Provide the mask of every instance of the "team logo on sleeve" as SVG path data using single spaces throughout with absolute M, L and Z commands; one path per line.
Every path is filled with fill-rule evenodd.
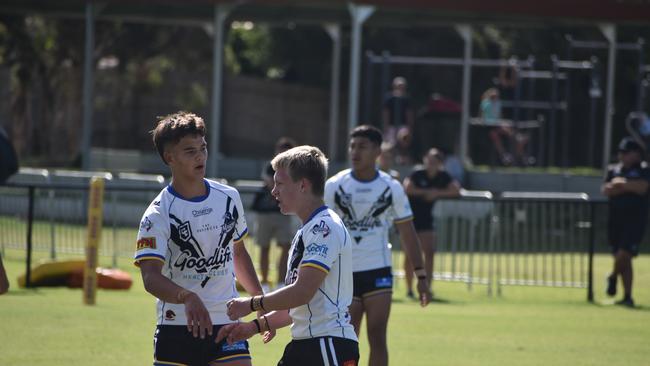
M 141 222 L 140 227 L 141 230 L 145 230 L 148 232 L 154 226 L 148 217 L 145 217 L 143 221 Z
M 319 224 L 314 225 L 311 230 L 311 232 L 315 235 L 321 234 L 324 238 L 328 236 L 330 232 L 330 228 L 329 227 L 325 222 L 324 220 L 321 220 Z
M 135 250 L 140 250 L 148 248 L 151 249 L 156 249 L 156 241 L 155 237 L 141 237 L 137 242 L 137 249 Z
M 321 244 L 311 243 L 305 248 L 305 252 L 306 252 L 308 256 L 314 256 L 327 257 L 327 253 L 329 248 L 325 244 Z

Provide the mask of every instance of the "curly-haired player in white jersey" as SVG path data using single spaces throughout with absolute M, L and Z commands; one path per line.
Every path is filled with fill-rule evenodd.
M 277 155 L 272 162 L 275 183 L 272 194 L 277 198 L 282 214 L 295 214 L 304 223 L 293 239 L 289 259 L 285 287 L 262 296 L 233 299 L 228 306 L 228 313 L 233 320 L 260 309 L 273 312 L 249 322 L 227 325 L 220 330 L 217 340 L 227 338 L 229 343 L 249 338 L 256 333 L 291 325 L 292 341 L 288 344 L 278 365 L 284 366 L 325 365 L 357 366 L 359 357 L 357 336 L 351 324 L 348 309 L 352 299 L 352 267 L 351 238 L 339 216 L 323 204 L 324 185 L 327 172 L 327 159 L 318 148 L 310 146 L 299 146 Z M 265 334 L 264 342 L 270 340 Z
M 205 137 L 205 124 L 199 116 L 185 112 L 179 112 L 162 118 L 152 133 L 154 143 L 164 163 L 170 167 L 172 178 L 171 184 L 161 191 L 146 210 L 140 224 L 134 261 L 140 268 L 146 290 L 157 298 L 157 326 L 154 338 L 154 365 L 212 365 L 251 366 L 251 361 L 247 342 L 213 344 L 220 326 L 234 322 L 226 314 L 226 302 L 238 296 L 235 284 L 235 276 L 250 295 L 260 295 L 262 289 L 243 241 L 248 230 L 239 193 L 233 188 L 204 178 L 208 152 Z
M 393 222 L 398 229 L 401 243 L 418 279 L 417 288 L 422 306 L 426 306 L 430 299 L 418 238 L 412 223 L 413 216 L 408 199 L 401 184 L 389 175 L 377 169 L 375 163 L 381 152 L 382 134 L 377 128 L 366 125 L 356 127 L 351 133 L 348 150 L 352 168 L 344 170 L 328 180 L 325 187 L 325 202 L 341 216 L 353 239 L 352 249 L 353 257 L 354 297 L 350 308 L 351 320 L 358 336 L 363 315 L 366 314 L 367 332 L 370 345 L 369 366 L 380 366 L 388 364 L 388 354 L 386 334 L 391 302 L 393 281 L 391 267 L 392 260 L 388 239 L 389 230 Z

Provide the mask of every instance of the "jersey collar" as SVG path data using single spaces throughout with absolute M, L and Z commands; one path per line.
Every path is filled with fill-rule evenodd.
M 303 226 L 304 226 L 310 221 L 319 213 L 328 208 L 326 205 L 322 205 L 313 212 L 312 213 L 308 218 L 308 219 L 304 221 Z
M 208 198 L 208 197 L 210 193 L 210 187 L 208 182 L 204 178 L 204 182 L 206 189 L 206 193 L 205 195 L 193 197 L 189 199 L 185 197 L 184 197 L 176 191 L 173 189 L 171 182 L 167 187 L 167 191 L 173 195 L 174 196 L 180 199 L 191 202 L 201 202 Z
M 379 177 L 379 171 L 377 170 L 375 170 L 375 176 L 372 178 L 368 180 L 363 180 L 356 177 L 353 170 L 351 170 L 350 173 L 351 177 L 355 180 L 362 183 L 369 183 L 373 181 Z

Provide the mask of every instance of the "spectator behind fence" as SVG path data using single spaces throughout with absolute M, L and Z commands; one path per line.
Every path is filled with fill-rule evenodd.
M 643 238 L 648 217 L 648 206 L 650 175 L 650 170 L 643 159 L 644 150 L 640 144 L 630 137 L 624 137 L 618 147 L 618 157 L 619 163 L 610 168 L 602 188 L 602 193 L 609 198 L 608 236 L 614 259 L 613 272 L 608 276 L 606 293 L 610 296 L 615 296 L 617 292 L 617 285 L 618 275 L 621 278 L 624 290 L 624 297 L 617 304 L 634 308 L 632 293 L 633 271 L 632 264 L 632 258 L 638 255 L 640 242 Z
M 278 260 L 277 267 L 277 287 L 283 286 L 287 266 L 288 254 L 294 230 L 294 220 L 292 216 L 284 215 L 280 212 L 277 200 L 271 194 L 274 184 L 273 177 L 275 173 L 269 161 L 262 172 L 262 178 L 264 182 L 264 186 L 256 194 L 251 209 L 257 213 L 257 224 L 255 233 L 256 239 L 256 243 L 260 246 L 261 252 L 260 260 L 261 276 L 261 281 L 264 292 L 268 292 L 270 288 L 268 276 L 269 276 L 269 257 L 271 240 L 275 239 L 277 244 L 281 250 L 281 254 Z M 291 138 L 283 137 L 278 140 L 275 145 L 275 156 L 294 147 L 295 143 Z
M 384 100 L 382 115 L 382 125 L 384 138 L 387 142 L 396 143 L 397 136 L 398 132 L 401 128 L 405 128 L 412 132 L 414 128 L 415 118 L 413 109 L 410 103 L 410 99 L 406 92 L 407 88 L 407 83 L 404 77 L 398 76 L 393 79 L 391 91 Z
M 205 125 L 203 119 L 193 113 L 179 112 L 162 118 L 152 132 L 154 144 L 162 160 L 171 169 L 172 181 L 152 202 L 146 210 L 140 223 L 135 254 L 135 264 L 140 267 L 145 289 L 157 298 L 157 325 L 154 337 L 154 365 L 206 365 L 223 364 L 241 366 L 251 366 L 248 343 L 244 341 L 231 345 L 223 341 L 215 345 L 214 341 L 220 328 L 233 322 L 226 313 L 226 303 L 237 295 L 235 278 L 251 295 L 262 295 L 262 288 L 244 243 L 248 230 L 239 191 L 229 186 L 205 179 L 205 171 L 208 153 L 205 138 Z
M 433 147 L 423 157 L 423 167 L 415 170 L 404 181 L 404 186 L 412 208 L 414 217 L 413 223 L 419 239 L 424 256 L 424 266 L 426 273 L 427 284 L 433 298 L 432 285 L 433 263 L 436 246 L 435 226 L 432 212 L 436 199 L 458 197 L 460 193 L 460 184 L 445 171 L 443 153 Z M 407 296 L 413 298 L 412 286 L 413 276 L 413 268 L 409 261 L 404 260 L 404 266 L 407 289 Z
M 8 279 L 2 260 L 2 256 L 0 253 L 0 295 L 7 293 L 10 287 Z
M 484 124 L 490 127 L 488 134 L 491 141 L 500 158 L 502 164 L 508 166 L 514 164 L 514 159 L 511 153 L 507 152 L 502 140 L 504 137 L 510 145 L 515 144 L 516 156 L 520 162 L 525 162 L 525 148 L 528 141 L 527 136 L 516 132 L 513 127 L 512 123 L 508 123 L 502 119 L 501 110 L 501 103 L 499 91 L 495 88 L 489 88 L 483 94 L 481 98 L 480 109 L 480 116 Z

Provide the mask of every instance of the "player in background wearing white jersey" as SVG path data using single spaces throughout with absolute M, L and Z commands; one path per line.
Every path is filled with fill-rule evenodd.
M 247 341 L 228 345 L 225 341 L 215 345 L 214 340 L 220 327 L 233 321 L 226 316 L 226 302 L 238 296 L 235 284 L 235 275 L 249 294 L 260 295 L 262 289 L 243 241 L 247 228 L 239 193 L 233 188 L 204 178 L 207 156 L 207 145 L 205 141 L 205 124 L 199 116 L 185 112 L 180 112 L 162 118 L 152 132 L 154 144 L 164 163 L 170 167 L 172 178 L 170 185 L 161 191 L 144 213 L 140 226 L 134 262 L 140 267 L 145 289 L 157 298 L 158 316 L 156 332 L 154 338 L 154 365 L 214 365 L 251 366 Z
M 366 314 L 368 340 L 370 345 L 369 365 L 374 366 L 388 365 L 388 351 L 386 337 L 387 327 L 391 304 L 393 280 L 391 269 L 392 259 L 388 239 L 388 232 L 393 223 L 397 227 L 402 245 L 418 279 L 417 288 L 422 306 L 426 306 L 430 299 L 418 238 L 412 223 L 413 215 L 406 195 L 400 183 L 384 172 L 377 169 L 375 163 L 381 152 L 382 134 L 377 128 L 366 125 L 356 127 L 351 133 L 348 150 L 352 168 L 344 170 L 328 180 L 325 189 L 325 202 L 340 215 L 352 237 L 354 293 L 350 311 L 355 331 L 359 334 L 363 314 Z
M 282 214 L 295 214 L 304 224 L 297 232 L 292 242 L 285 282 L 286 286 L 266 295 L 234 299 L 228 303 L 228 313 L 232 320 L 261 309 L 271 312 L 248 323 L 231 324 L 221 328 L 217 340 L 225 338 L 230 343 L 249 338 L 256 333 L 291 325 L 292 340 L 286 347 L 278 366 L 313 366 L 324 365 L 357 366 L 359 357 L 358 341 L 348 313 L 353 293 L 351 239 L 340 217 L 323 203 L 324 184 L 327 173 L 327 159 L 318 148 L 310 146 L 299 146 L 277 155 L 272 162 L 275 183 L 272 194 L 277 198 Z M 270 341 L 265 334 L 264 343 Z

